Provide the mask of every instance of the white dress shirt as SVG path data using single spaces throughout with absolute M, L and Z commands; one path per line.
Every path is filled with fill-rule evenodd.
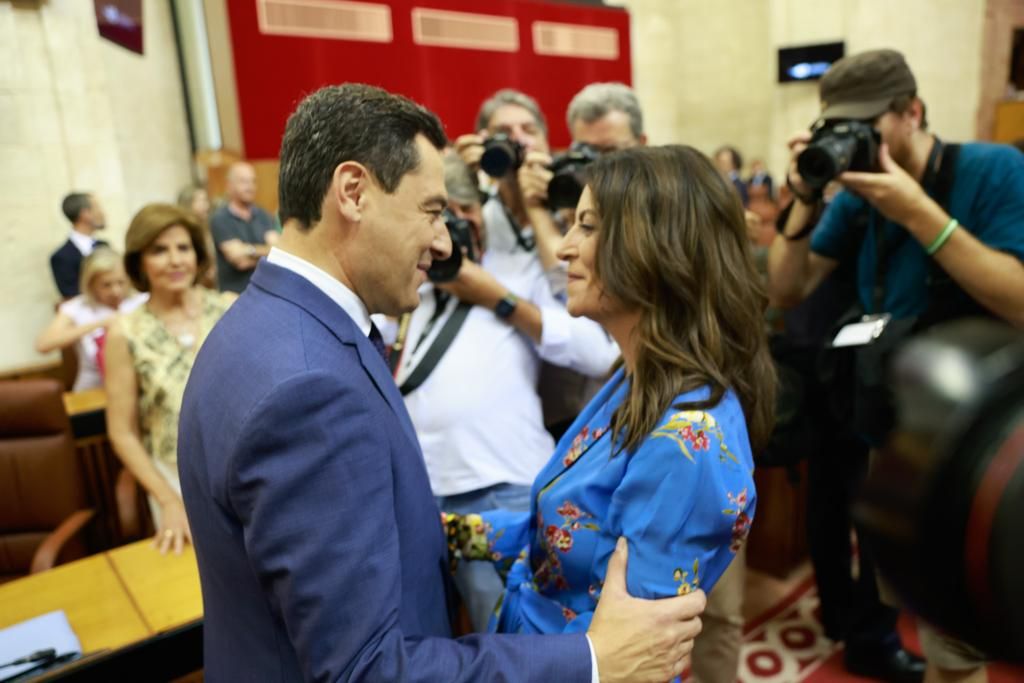
M 358 296 L 338 280 L 326 272 L 305 260 L 278 247 L 272 247 L 267 257 L 268 262 L 291 271 L 306 279 L 323 292 L 343 309 L 356 324 L 363 334 L 368 336 L 371 328 L 371 321 L 367 308 Z
M 93 237 L 83 234 L 75 230 L 70 231 L 69 239 L 75 247 L 79 250 L 83 257 L 88 256 L 91 254 L 95 247 L 96 241 Z

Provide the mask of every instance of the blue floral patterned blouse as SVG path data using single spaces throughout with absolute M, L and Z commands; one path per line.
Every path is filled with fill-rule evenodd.
M 505 593 L 491 622 L 491 630 L 508 633 L 550 633 L 587 631 L 602 588 L 607 563 L 620 535 L 629 541 L 627 584 L 631 596 L 653 598 L 685 594 L 699 587 L 708 593 L 733 559 L 749 531 L 755 508 L 752 457 L 743 413 L 736 394 L 728 391 L 717 405 L 707 410 L 668 410 L 657 427 L 632 454 L 612 452 L 610 416 L 629 391 L 621 368 L 583 411 L 556 447 L 556 452 L 534 482 L 530 513 L 499 510 L 459 518 L 458 531 L 449 522 L 449 530 L 465 558 L 489 558 L 508 572 Z M 708 397 L 706 388 L 680 395 L 673 405 Z

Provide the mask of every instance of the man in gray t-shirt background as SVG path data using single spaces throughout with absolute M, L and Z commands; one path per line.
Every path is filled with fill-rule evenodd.
M 212 214 L 210 221 L 211 230 L 217 253 L 217 266 L 218 286 L 221 291 L 231 291 L 240 293 L 244 290 L 259 259 L 268 254 L 278 235 L 273 217 L 254 203 L 256 192 L 256 175 L 252 166 L 244 162 L 237 162 L 230 167 L 227 176 L 227 201 Z

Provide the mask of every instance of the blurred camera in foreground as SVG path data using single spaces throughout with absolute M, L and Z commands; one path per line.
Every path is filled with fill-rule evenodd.
M 874 464 L 855 514 L 874 547 L 881 572 L 903 598 L 907 607 L 927 620 L 998 659 L 1024 663 L 1024 395 L 1024 333 L 990 320 L 966 320 L 937 327 L 907 344 L 893 364 L 893 385 L 897 408 L 897 424 L 879 460 Z

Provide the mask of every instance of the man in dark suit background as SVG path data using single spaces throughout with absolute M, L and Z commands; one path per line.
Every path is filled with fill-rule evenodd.
M 79 295 L 79 278 L 82 260 L 91 253 L 95 246 L 103 244 L 92 236 L 105 227 L 105 217 L 100 205 L 92 195 L 85 193 L 71 193 L 65 197 L 62 203 L 62 211 L 72 225 L 70 234 L 66 242 L 50 256 L 50 264 L 54 279 L 62 297 L 66 299 Z
M 401 314 L 419 305 L 418 291 L 433 258 L 446 258 L 452 248 L 442 214 L 446 201 L 442 158 L 445 136 L 437 117 L 411 101 L 366 85 L 327 87 L 307 97 L 288 121 L 280 156 L 280 212 L 284 227 L 280 242 L 256 268 L 251 284 L 208 336 L 196 360 L 180 412 L 179 471 L 200 570 L 204 602 L 205 675 L 210 682 L 235 680 L 460 681 L 610 682 L 667 680 L 682 672 L 698 628 L 704 594 L 657 601 L 634 600 L 625 590 L 625 551 L 614 555 L 596 614 L 587 634 L 528 635 L 477 635 L 451 640 L 447 546 L 416 436 L 383 356 L 384 348 L 370 313 Z

